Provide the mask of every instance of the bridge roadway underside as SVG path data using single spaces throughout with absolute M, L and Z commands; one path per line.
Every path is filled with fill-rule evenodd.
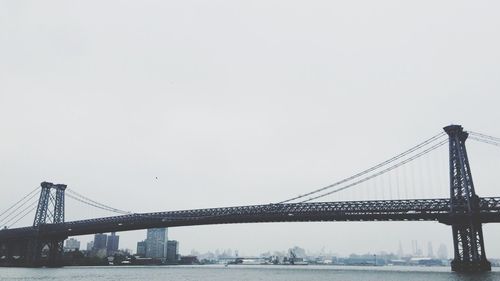
M 379 201 L 355 201 L 333 202 L 274 204 L 174 211 L 150 213 L 137 213 L 126 215 L 85 220 L 73 221 L 57 224 L 42 225 L 37 228 L 30 227 L 0 230 L 0 241 L 16 240 L 35 237 L 64 237 L 118 231 L 124 231 L 162 227 L 169 227 L 242 223 L 337 221 L 436 221 L 446 224 L 451 224 L 470 219 L 481 223 L 500 222 L 500 197 L 479 198 L 479 211 L 472 215 L 460 215 L 460 209 L 454 211 L 454 215 L 450 215 L 450 199 L 383 200 Z M 464 208 L 463 213 L 467 213 Z

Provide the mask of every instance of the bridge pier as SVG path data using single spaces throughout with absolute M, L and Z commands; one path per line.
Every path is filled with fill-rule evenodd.
M 0 245 L 0 266 L 26 266 L 26 253 L 27 245 L 25 240 L 9 240 L 3 241 Z
M 479 272 L 491 270 L 491 264 L 486 258 L 482 228 L 480 217 L 479 197 L 476 195 L 474 186 L 465 143 L 469 133 L 463 131 L 462 127 L 458 125 L 453 125 L 443 128 L 449 137 L 449 155 L 450 177 L 450 214 L 453 219 L 451 222 L 454 247 L 454 258 L 451 265 L 453 271 L 462 272 Z
M 47 261 L 45 265 L 45 266 L 50 267 L 59 267 L 63 266 L 63 244 L 65 239 L 53 239 L 49 241 L 48 241 L 46 245 L 48 246 Z
M 454 259 L 451 263 L 452 271 L 463 272 L 474 272 L 491 271 L 491 263 L 486 258 L 482 229 L 481 223 L 472 223 L 468 224 L 462 224 L 460 225 L 456 224 L 452 225 L 455 255 Z
M 36 239 L 30 239 L 27 243 L 26 253 L 25 266 L 30 267 L 39 267 L 43 266 L 50 267 L 59 267 L 63 266 L 63 262 L 62 258 L 63 252 L 63 246 L 64 238 L 52 238 L 49 240 L 45 240 L 41 241 L 35 238 Z
M 36 238 L 31 238 L 25 239 L 13 239 L 0 243 L 0 266 L 29 267 L 59 267 L 63 266 L 63 243 L 66 238 L 51 238 L 50 240 L 42 241 Z

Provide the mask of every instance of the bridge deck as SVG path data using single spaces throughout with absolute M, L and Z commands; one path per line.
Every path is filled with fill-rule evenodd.
M 450 215 L 450 199 L 415 199 L 411 200 L 352 201 L 334 202 L 276 204 L 257 205 L 202 209 L 147 213 L 137 213 L 126 215 L 84 220 L 72 221 L 59 224 L 51 224 L 43 225 L 38 228 L 30 227 L 0 230 L 0 240 L 18 239 L 24 237 L 29 238 L 37 235 L 55 237 L 64 237 L 118 231 L 125 231 L 161 227 L 169 227 L 220 224 L 272 222 L 342 221 L 437 221 L 448 224 L 461 215 Z M 481 222 L 500 222 L 500 197 L 491 197 L 487 198 L 480 198 L 478 215 Z

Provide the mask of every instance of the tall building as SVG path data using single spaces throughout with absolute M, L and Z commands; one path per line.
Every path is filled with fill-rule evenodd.
M 94 238 L 93 249 L 99 250 L 102 249 L 106 249 L 107 241 L 107 235 L 105 234 L 95 234 Z
M 417 240 L 412 240 L 412 253 L 414 256 L 418 256 L 419 257 L 423 256 L 423 252 L 421 248 L 419 247 L 418 242 Z
M 401 241 L 399 241 L 398 256 L 400 258 L 404 256 L 404 253 Z
M 434 256 L 433 248 L 431 240 L 430 242 L 429 240 L 428 245 L 427 256 L 433 258 Z
M 137 248 L 136 255 L 140 257 L 145 257 L 146 255 L 146 250 L 147 246 L 146 245 L 146 241 L 139 241 L 141 242 L 137 242 Z
M 157 258 L 166 259 L 167 255 L 167 249 L 168 233 L 167 228 L 156 228 L 147 230 L 146 249 L 146 257 L 153 258 Z
M 92 251 L 92 255 L 95 256 L 102 258 L 107 256 L 107 235 L 105 234 L 95 234 L 94 239 L 94 241 Z
M 174 240 L 168 240 L 167 245 L 167 261 L 172 262 L 177 262 L 179 259 L 180 258 L 179 253 L 179 245 L 178 241 Z
M 447 248 L 445 244 L 441 243 L 438 249 L 437 254 L 439 259 L 448 259 L 448 253 Z
M 65 251 L 72 251 L 79 250 L 80 248 L 80 241 L 77 240 L 73 238 L 69 238 L 68 240 L 67 238 L 64 248 Z
M 113 255 L 118 251 L 119 245 L 119 236 L 114 232 L 112 232 L 110 236 L 107 237 L 107 245 L 106 243 L 107 253 L 109 255 Z

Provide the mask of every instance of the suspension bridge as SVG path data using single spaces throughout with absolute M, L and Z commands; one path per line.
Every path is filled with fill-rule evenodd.
M 500 223 L 500 197 L 480 197 L 476 194 L 465 143 L 468 139 L 495 146 L 500 147 L 500 138 L 464 130 L 460 125 L 449 125 L 444 131 L 393 157 L 370 168 L 329 185 L 279 202 L 259 205 L 172 211 L 148 213 L 127 212 L 101 203 L 72 190 L 63 184 L 43 183 L 0 214 L 0 225 L 5 226 L 0 231 L 0 265 L 33 267 L 42 266 L 60 266 L 62 261 L 63 241 L 71 236 L 162 227 L 171 227 L 219 224 L 277 222 L 348 221 L 434 221 L 451 226 L 454 249 L 454 258 L 451 263 L 451 270 L 462 272 L 491 271 L 491 266 L 486 257 L 482 228 L 482 223 Z M 445 190 L 448 196 L 427 199 L 409 198 L 412 188 L 416 198 L 416 191 L 428 185 L 424 176 L 396 172 L 442 148 L 447 148 L 447 170 L 449 182 L 433 189 Z M 65 201 L 66 197 L 83 204 L 115 213 L 119 215 L 79 220 L 65 221 Z M 363 186 L 369 190 L 381 190 L 374 199 L 366 200 L 361 199 Z M 25 227 L 13 227 L 25 217 L 35 212 L 33 225 Z M 338 195 L 351 192 L 352 197 L 331 201 L 317 201 L 327 196 Z M 420 178 L 419 186 L 408 187 L 404 182 L 405 177 Z M 433 162 L 429 160 L 426 166 L 428 170 L 439 171 L 436 167 L 432 168 Z M 376 181 L 389 174 L 390 179 Z

